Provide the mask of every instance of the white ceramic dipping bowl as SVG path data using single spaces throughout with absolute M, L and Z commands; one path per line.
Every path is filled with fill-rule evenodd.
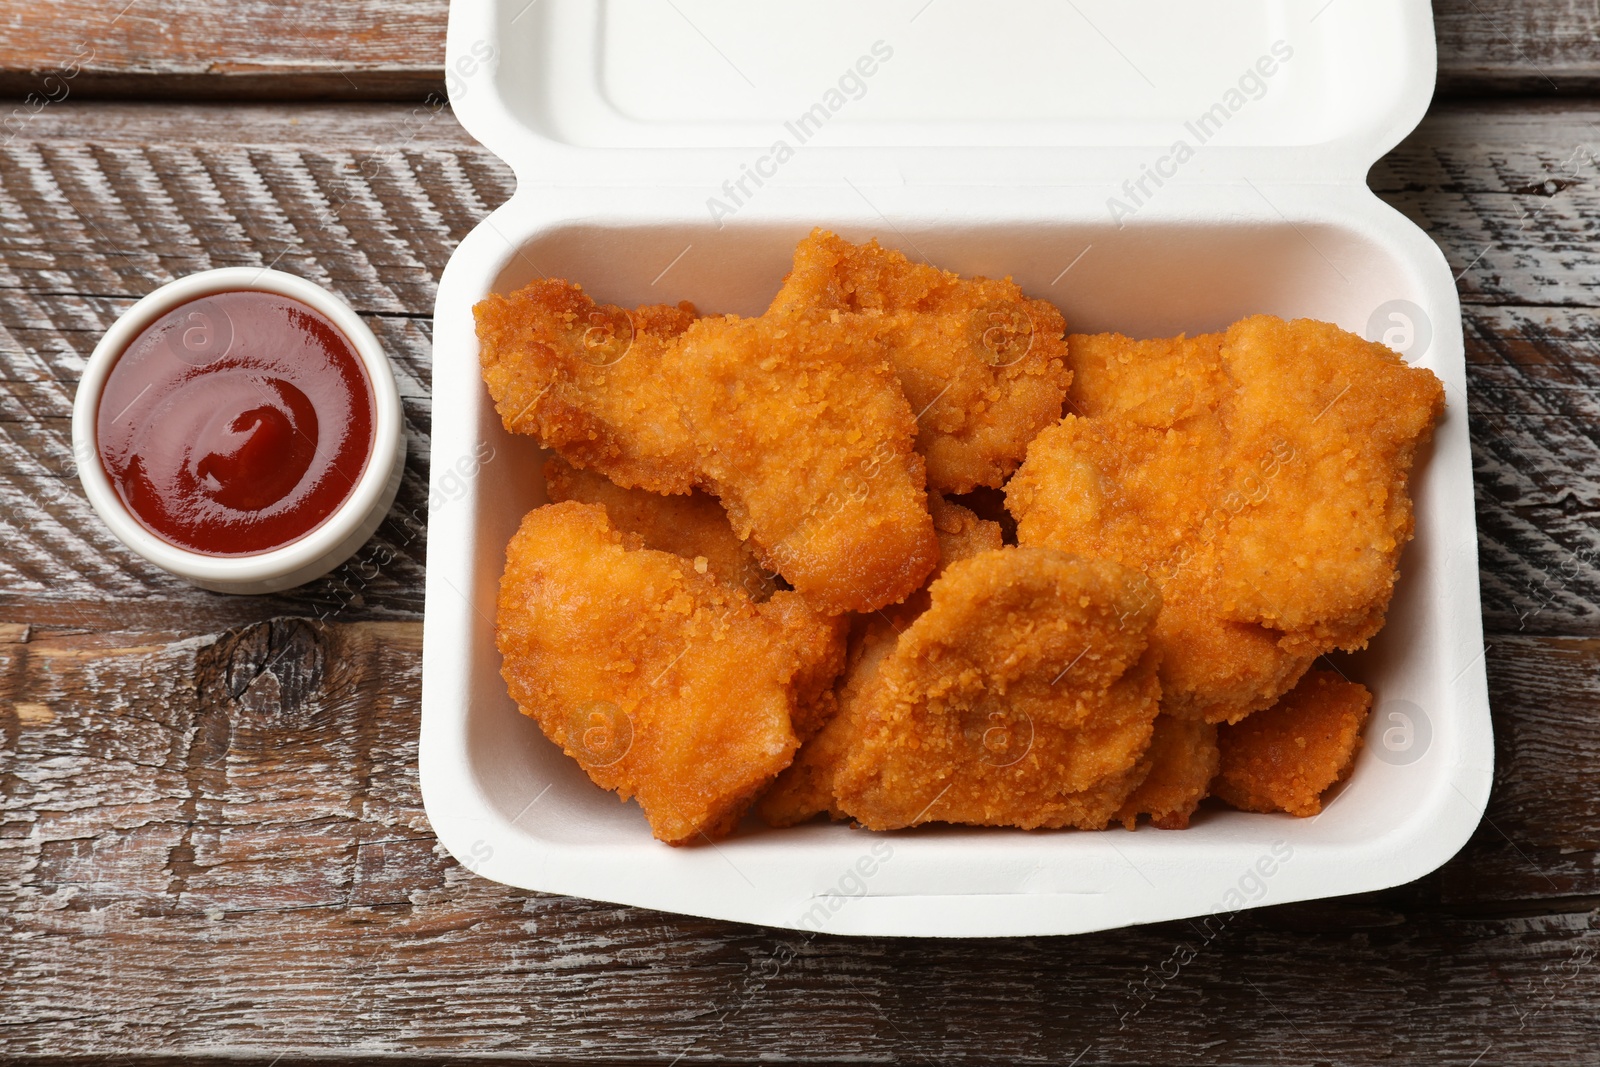
M 288 589 L 321 577 L 349 558 L 375 531 L 392 505 L 403 471 L 405 447 L 400 404 L 392 367 L 374 334 L 345 302 L 310 282 L 279 271 L 242 267 L 207 270 L 166 284 L 138 301 L 111 326 L 92 353 L 75 396 L 72 430 L 79 477 L 92 506 L 115 535 L 140 556 L 203 589 L 232 594 L 265 594 Z M 323 523 L 296 541 L 264 552 L 237 556 L 214 556 L 187 550 L 155 535 L 129 513 L 104 469 L 99 456 L 96 423 L 100 399 L 109 374 L 119 358 L 141 332 L 177 306 L 200 297 L 230 291 L 259 291 L 291 298 L 322 313 L 341 331 L 360 359 L 373 392 L 373 445 L 368 461 L 352 492 Z

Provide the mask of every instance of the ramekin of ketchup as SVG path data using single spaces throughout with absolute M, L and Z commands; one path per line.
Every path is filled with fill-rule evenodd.
M 162 287 L 136 303 L 104 336 L 89 360 L 75 399 L 72 433 L 80 478 L 93 507 L 116 535 L 139 555 L 201 587 L 231 593 L 272 593 L 314 580 L 341 564 L 371 536 L 393 503 L 405 461 L 401 412 L 392 369 L 376 338 L 347 304 L 312 283 L 282 272 L 252 268 L 228 268 L 195 274 Z

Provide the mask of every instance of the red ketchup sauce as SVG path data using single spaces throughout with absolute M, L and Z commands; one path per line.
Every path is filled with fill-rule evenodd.
M 96 421 L 99 459 L 126 508 L 149 531 L 178 547 L 209 555 L 232 556 L 259 553 L 297 541 L 322 524 L 353 491 L 373 451 L 374 392 L 353 345 L 327 317 L 294 299 L 266 292 L 233 291 L 206 295 L 176 307 L 148 327 L 127 347 L 110 372 L 99 401 Z

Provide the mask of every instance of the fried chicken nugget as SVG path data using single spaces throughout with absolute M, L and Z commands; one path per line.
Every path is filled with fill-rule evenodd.
M 1398 574 L 1398 555 L 1414 533 L 1414 519 L 1407 481 L 1416 455 L 1444 408 L 1443 384 L 1430 372 L 1409 366 L 1391 350 L 1326 323 L 1255 316 L 1230 326 L 1222 351 L 1236 393 L 1228 427 L 1234 456 L 1290 455 L 1268 484 L 1236 465 L 1227 491 L 1252 501 L 1230 517 L 1217 560 L 1218 591 L 1227 618 L 1260 623 L 1293 635 L 1288 645 L 1321 653 L 1332 648 L 1359 649 L 1381 628 Z
M 829 614 L 870 611 L 900 601 L 920 587 L 937 561 L 938 548 L 927 501 L 923 460 L 914 450 L 915 419 L 881 346 L 841 317 L 798 315 L 744 319 L 732 316 L 698 319 L 664 355 L 662 366 L 675 388 L 682 419 L 696 444 L 704 483 L 721 501 L 738 536 L 748 541 L 768 568 L 780 572 L 815 608 Z
M 846 665 L 850 615 L 827 616 L 814 611 L 797 592 L 780 590 L 764 605 L 767 617 L 778 623 L 788 636 L 788 649 L 799 665 L 792 679 L 795 693 L 795 708 L 791 716 L 791 724 L 798 740 L 803 744 L 813 738 L 836 713 L 838 705 L 834 687 Z
M 1007 487 L 1007 505 L 1018 518 L 1018 542 L 1110 559 L 1145 573 L 1161 591 L 1164 606 L 1155 626 L 1155 641 L 1162 649 L 1163 708 L 1170 714 L 1216 721 L 1240 717 L 1277 699 L 1306 670 L 1315 655 L 1292 654 L 1278 647 L 1279 635 L 1259 625 L 1225 620 L 1212 583 L 1222 508 L 1217 474 L 1230 462 L 1229 437 L 1222 412 L 1230 387 L 1222 368 L 1220 334 L 1141 341 L 1110 334 L 1068 338 L 1075 379 L 1068 405 L 1074 410 L 1031 444 L 1027 461 Z
M 888 613 L 898 611 L 892 607 L 882 614 L 857 617 L 852 629 L 843 676 L 833 692 L 834 700 L 827 719 L 811 738 L 805 740 L 789 767 L 780 773 L 755 806 L 756 813 L 771 827 L 786 827 L 805 822 L 824 812 L 839 820 L 847 816 L 835 806 L 834 779 L 857 736 L 852 724 L 864 697 L 875 690 L 879 669 L 895 650 L 900 631 Z
M 1022 460 L 1029 440 L 1058 418 L 1071 375 L 1066 365 L 1065 324 L 1060 312 L 1047 301 L 1027 298 L 1010 279 L 968 278 L 909 260 L 899 252 L 882 248 L 875 240 L 857 246 L 819 228 L 797 245 L 792 270 L 768 311 L 784 316 L 809 309 L 838 310 L 856 318 L 885 342 L 901 384 L 919 421 L 918 450 L 926 457 L 929 487 L 939 493 L 964 493 L 978 486 L 998 487 Z
M 598 305 L 577 285 L 556 278 L 535 281 L 508 296 L 493 294 L 474 307 L 483 376 L 507 431 L 532 435 L 579 467 L 600 471 L 621 486 L 682 495 L 695 487 L 696 450 L 661 374 L 660 359 L 669 346 L 697 317 L 692 304 L 642 306 L 631 312 L 612 305 Z
M 745 320 L 732 316 L 695 320 L 692 306 L 623 309 L 596 305 L 578 287 L 556 279 L 531 284 L 509 297 L 492 296 L 476 307 L 484 375 L 508 429 L 530 431 L 576 466 L 601 472 L 620 486 L 674 495 L 707 488 L 720 498 L 741 540 L 751 541 L 762 560 L 828 613 L 871 610 L 900 600 L 919 587 L 936 560 L 936 547 L 926 503 L 924 463 L 914 450 L 916 422 L 881 344 L 856 325 L 813 314 Z
M 794 825 L 833 809 L 832 779 L 846 752 L 847 730 L 826 730 L 840 709 L 853 706 L 870 685 L 880 663 L 894 649 L 900 634 L 929 606 L 929 593 L 924 588 L 900 603 L 855 619 L 849 634 L 848 651 L 831 707 L 817 702 L 824 717 L 820 723 L 808 718 L 812 733 L 801 732 L 802 747 L 791 766 L 783 772 L 757 804 L 757 813 L 772 826 Z M 981 518 L 966 508 L 933 494 L 929 499 L 941 557 L 934 579 L 951 565 L 1003 546 L 1000 524 Z
M 1004 547 L 1002 527 L 999 522 L 984 518 L 968 507 L 935 494 L 930 496 L 930 508 L 939 550 L 939 562 L 931 577 L 936 579 L 952 564 Z
M 498 601 L 497 643 L 503 657 L 502 672 L 514 701 L 601 786 L 639 801 L 657 838 L 673 844 L 722 836 L 733 828 L 754 796 L 790 762 L 798 742 L 791 721 L 798 708 L 824 693 L 841 654 L 840 623 L 808 610 L 791 591 L 758 606 L 737 589 L 674 555 L 642 547 L 639 537 L 615 531 L 603 507 L 567 501 L 531 510 L 510 543 Z
M 547 491 L 551 503 L 571 500 L 604 506 L 614 528 L 640 536 L 645 546 L 694 560 L 698 570 L 701 559 L 710 573 L 739 587 L 758 602 L 768 600 L 777 589 L 776 577 L 763 568 L 749 549 L 734 533 L 723 509 L 716 499 L 698 490 L 686 496 L 665 496 L 640 489 L 624 489 L 598 473 L 577 469 L 558 456 L 548 460 L 544 469 Z
M 1416 447 L 1425 438 L 1442 402 L 1442 389 L 1431 373 L 1407 367 L 1387 350 L 1322 324 L 1257 317 L 1235 325 L 1227 334 L 1145 341 L 1105 334 L 1068 339 L 1075 380 L 1068 404 L 1075 411 L 1039 437 L 1007 491 L 1007 504 L 1018 517 L 1018 541 L 1108 558 L 1141 570 L 1161 589 L 1165 605 L 1156 627 L 1162 658 L 1163 707 L 1170 714 L 1214 722 L 1235 721 L 1276 701 L 1320 654 L 1335 647 L 1358 648 L 1382 622 L 1411 520 L 1407 479 Z M 1340 390 L 1365 373 L 1393 407 L 1386 415 L 1366 387 L 1348 407 Z M 1323 557 L 1358 561 L 1364 571 L 1347 583 L 1338 567 L 1320 566 Z
M 1125 802 L 1117 817 L 1127 829 L 1135 829 L 1140 815 L 1149 815 L 1153 826 L 1162 829 L 1185 829 L 1201 801 L 1208 795 L 1210 783 L 1218 771 L 1220 760 L 1217 739 L 1218 725 L 1198 720 L 1178 718 L 1162 713 L 1156 720 L 1148 755 L 1150 771 Z
M 967 493 L 948 498 L 951 502 L 967 508 L 980 518 L 999 525 L 1003 544 L 1016 544 L 1016 520 L 1006 508 L 1004 488 L 979 487 Z
M 833 780 L 834 807 L 870 829 L 889 829 L 936 821 L 986 825 L 1103 828 L 1149 769 L 1142 757 L 1149 743 L 1159 698 L 1156 665 L 1147 637 L 1160 600 L 1141 591 L 1139 576 L 1110 562 L 1088 561 L 1049 550 L 1002 548 L 953 565 L 931 586 L 931 605 L 900 637 L 857 699 L 827 729 L 840 729 L 847 752 Z
M 1285 812 L 1301 817 L 1316 816 L 1322 809 L 1322 794 L 1349 774 L 1361 742 L 1361 733 L 1373 700 L 1365 686 L 1347 681 L 1334 671 L 1313 670 L 1275 706 L 1234 725 L 1221 727 L 1219 734 L 1220 770 L 1212 785 L 1213 794 L 1238 809 L 1259 812 Z

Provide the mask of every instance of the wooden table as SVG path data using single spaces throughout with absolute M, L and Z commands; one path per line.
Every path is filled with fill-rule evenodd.
M 112 318 L 157 284 L 206 267 L 272 263 L 332 287 L 360 311 L 396 360 L 411 446 L 398 515 L 424 514 L 429 461 L 430 312 L 439 273 L 456 241 L 512 191 L 511 174 L 437 106 L 446 0 L 133 0 L 0 3 L 0 116 L 0 327 L 0 1055 L 66 1061 L 223 1057 L 260 1064 L 391 1056 L 554 1062 L 764 1060 L 1140 1063 L 1600 1063 L 1600 382 L 1600 16 L 1589 1 L 1438 0 L 1442 93 L 1419 130 L 1371 172 L 1372 185 L 1436 237 L 1457 271 L 1465 308 L 1488 666 L 1498 747 L 1495 789 L 1484 824 L 1456 860 L 1420 882 L 1384 893 L 1244 912 L 1176 974 L 1168 960 L 1200 936 L 1185 922 L 1072 938 L 954 942 L 814 938 L 513 890 L 478 879 L 440 851 L 421 809 L 416 774 L 424 529 L 393 516 L 354 566 L 388 558 L 370 581 L 348 568 L 291 595 L 240 600 L 199 593 L 133 557 L 94 518 L 74 477 L 68 414 L 83 361 Z

